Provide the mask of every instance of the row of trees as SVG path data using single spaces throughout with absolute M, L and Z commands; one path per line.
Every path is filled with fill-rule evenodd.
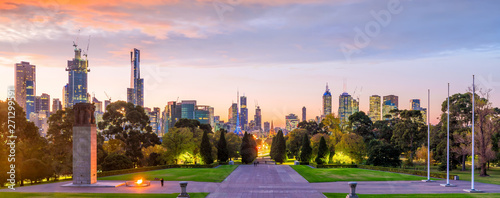
M 412 110 L 392 110 L 390 116 L 383 120 L 374 122 L 363 112 L 357 112 L 350 116 L 347 123 L 341 123 L 339 119 L 332 114 L 328 115 L 319 123 L 312 121 L 299 123 L 298 128 L 290 132 L 284 137 L 281 131 L 273 138 L 271 150 L 271 157 L 280 163 L 288 158 L 294 158 L 302 162 L 333 163 L 363 163 L 381 166 L 399 166 L 403 163 L 399 158 L 403 153 L 406 159 L 405 165 L 413 166 L 415 158 L 427 159 L 427 125 L 420 111 Z M 476 154 L 479 158 L 480 176 L 487 176 L 486 170 L 489 162 L 500 162 L 500 109 L 492 107 L 489 101 L 487 92 L 480 92 L 480 96 L 475 94 L 475 126 Z M 472 96 L 470 92 L 456 94 L 450 97 L 451 168 L 455 168 L 460 164 L 465 171 L 465 162 L 471 156 Z M 440 121 L 437 125 L 431 126 L 431 157 L 435 159 L 442 170 L 446 167 L 447 100 L 442 103 L 442 112 Z

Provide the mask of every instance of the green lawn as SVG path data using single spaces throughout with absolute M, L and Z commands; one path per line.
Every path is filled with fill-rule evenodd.
M 312 183 L 317 182 L 324 182 L 347 181 L 397 181 L 420 180 L 425 179 L 425 177 L 410 175 L 395 173 L 379 171 L 362 169 L 354 168 L 312 168 L 306 165 L 295 165 L 291 167 L 301 175 L 308 181 Z
M 472 194 L 464 193 L 462 194 L 356 194 L 361 198 L 414 198 L 496 198 L 500 197 L 500 193 L 486 193 Z M 328 198 L 345 198 L 347 194 L 348 193 L 324 193 L 324 195 Z
M 217 168 L 175 168 L 158 170 L 143 172 L 120 175 L 111 176 L 105 177 L 101 177 L 97 180 L 136 180 L 140 178 L 143 178 L 147 180 L 153 180 L 156 178 L 163 178 L 167 181 L 188 181 L 211 182 L 222 182 L 238 165 L 223 165 Z
M 487 177 L 480 177 L 479 174 L 480 170 L 475 170 L 475 181 L 478 182 L 485 183 L 496 184 L 500 185 L 500 168 L 498 167 L 491 167 L 490 170 L 487 170 L 487 174 L 491 176 Z M 467 171 L 463 171 L 457 170 L 450 171 L 450 174 L 453 174 L 458 175 L 460 180 L 470 181 L 471 179 L 471 171 L 468 167 Z
M 6 192 L 2 192 L 2 197 L 14 197 L 18 198 L 31 197 L 43 198 L 62 197 L 81 197 L 104 198 L 113 198 L 117 197 L 124 198 L 176 198 L 180 193 L 164 194 L 154 194 L 122 193 L 26 193 Z M 210 193 L 189 193 L 191 198 L 203 198 L 205 197 Z

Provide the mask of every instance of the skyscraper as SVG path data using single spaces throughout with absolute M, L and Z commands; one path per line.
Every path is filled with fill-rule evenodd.
M 248 115 L 247 100 L 246 96 L 241 96 L 240 99 L 240 125 L 242 130 L 249 130 L 247 129 L 248 121 Z
M 191 119 L 195 119 L 195 114 L 196 100 L 182 100 L 181 107 L 181 118 Z
M 36 83 L 36 66 L 31 64 L 27 62 L 21 61 L 23 62 L 15 64 L 16 69 L 15 76 L 16 83 L 15 84 L 15 99 L 18 104 L 23 108 L 26 113 L 26 118 L 29 119 L 29 115 L 31 112 L 35 112 L 35 105 Z
M 111 101 L 109 98 L 108 100 L 104 100 L 104 110 L 103 108 L 104 112 L 106 112 L 107 105 L 108 106 L 111 102 Z
M 254 120 L 255 122 L 255 129 L 261 131 L 262 129 L 262 124 L 261 126 L 262 120 L 262 118 L 260 106 L 257 106 L 255 110 Z
M 411 99 L 410 102 L 410 110 L 421 110 L 420 103 L 420 99 Z
M 131 83 L 130 88 L 127 88 L 127 102 L 130 102 L 136 105 L 143 106 L 144 106 L 144 81 L 145 80 L 140 77 L 140 50 L 139 50 L 135 48 L 130 52 L 131 58 Z
M 58 112 L 57 111 L 62 109 L 62 105 L 61 101 L 57 98 L 54 98 L 52 104 L 52 113 Z
M 86 58 L 82 60 L 82 49 L 78 49 L 76 44 L 74 44 L 75 49 L 74 50 L 75 55 L 73 59 L 68 61 L 66 71 L 68 71 L 68 83 L 66 89 L 65 97 L 67 96 L 67 103 L 66 107 L 70 107 L 77 103 L 88 103 L 87 86 L 87 75 L 90 70 L 88 67 L 88 62 Z
M 398 108 L 398 96 L 392 95 L 388 95 L 383 97 L 383 101 L 382 114 L 383 119 L 388 120 L 393 118 L 394 114 L 389 112 L 392 110 L 397 110 Z
M 236 129 L 236 125 L 237 119 L 236 119 L 238 114 L 237 111 L 238 113 L 237 103 L 232 103 L 228 111 L 228 124 L 231 126 L 230 131 L 234 131 Z
M 270 123 L 268 122 L 264 122 L 264 132 L 267 133 L 270 131 Z
M 210 107 L 206 105 L 197 105 L 195 111 L 195 119 L 199 121 L 202 124 L 210 124 Z
M 305 105 L 302 109 L 302 121 L 307 121 L 306 118 L 306 109 Z
M 92 99 L 92 103 L 93 103 L 96 109 L 95 110 L 96 113 L 103 113 L 103 109 L 102 102 L 97 99 L 98 98 L 93 97 Z
M 339 108 L 338 112 L 341 123 L 346 124 L 348 121 L 349 116 L 352 115 L 352 96 L 345 92 L 339 96 Z
M 352 107 L 351 112 L 352 110 L 351 115 L 355 113 L 359 112 L 359 100 L 357 99 L 352 98 L 351 105 L 351 109 Z
M 386 101 L 390 101 L 390 103 L 394 104 L 394 106 L 398 109 L 399 109 L 398 102 L 398 96 L 392 95 L 386 95 L 388 96 L 384 96 L 383 99 L 384 104 Z
M 36 96 L 35 103 L 35 112 L 37 112 L 37 113 L 41 111 L 50 112 L 50 95 L 44 93 L 40 96 Z
M 330 91 L 328 87 L 328 84 L 326 84 L 326 90 L 324 94 L 323 95 L 323 116 L 325 116 L 332 113 L 332 99 Z
M 290 114 L 285 117 L 286 121 L 286 129 L 288 132 L 292 131 L 292 130 L 297 128 L 299 121 L 298 116 L 294 114 Z
M 372 122 L 378 121 L 381 120 L 381 97 L 378 95 L 374 95 L 370 96 L 370 103 L 369 112 L 369 116 Z

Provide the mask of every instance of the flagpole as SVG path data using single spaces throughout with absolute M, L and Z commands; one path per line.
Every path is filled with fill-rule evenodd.
M 447 107 L 447 177 L 446 179 L 447 183 L 445 184 L 441 184 L 441 186 L 448 187 L 454 187 L 457 185 L 450 184 L 449 181 L 449 143 L 450 145 L 449 139 L 450 141 L 449 134 L 449 114 L 450 116 L 449 103 L 450 98 L 449 95 L 449 82 L 448 85 L 448 90 Z
M 430 120 L 430 89 L 428 89 L 428 101 L 427 116 L 428 134 L 428 142 L 427 147 L 428 145 L 428 149 L 427 170 L 428 168 L 427 176 L 427 180 L 422 180 L 425 182 L 432 182 L 434 181 L 430 180 Z
M 473 74 L 473 84 L 472 103 L 472 156 L 471 154 L 472 158 L 471 177 L 471 189 L 464 189 L 464 191 L 474 193 L 479 193 L 483 191 L 477 190 L 475 189 L 474 184 L 474 179 L 475 157 L 475 152 L 474 154 L 475 146 L 475 138 L 474 140 L 475 132 L 475 108 L 475 77 Z

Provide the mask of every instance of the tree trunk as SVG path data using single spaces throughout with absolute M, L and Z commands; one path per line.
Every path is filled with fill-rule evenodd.
M 481 177 L 489 176 L 487 173 L 486 167 L 486 163 L 481 163 L 481 167 L 480 174 Z
M 466 171 L 466 155 L 462 155 L 462 171 Z

